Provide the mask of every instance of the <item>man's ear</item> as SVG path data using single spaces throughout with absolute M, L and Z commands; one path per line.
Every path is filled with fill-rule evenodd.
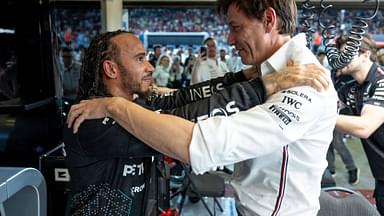
M 118 71 L 116 63 L 110 60 L 105 60 L 102 65 L 104 72 L 104 74 L 107 78 L 112 79 L 116 79 L 118 74 Z
M 368 50 L 363 53 L 365 57 L 365 58 L 370 59 L 371 54 L 372 54 L 370 50 Z
M 263 21 L 264 27 L 266 31 L 266 33 L 270 33 L 273 29 L 277 28 L 277 19 L 276 12 L 272 7 L 268 7 L 264 12 L 264 17 Z

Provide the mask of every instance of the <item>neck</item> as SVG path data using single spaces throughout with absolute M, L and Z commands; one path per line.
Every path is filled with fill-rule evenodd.
M 274 37 L 272 33 L 270 38 L 271 38 L 269 42 L 269 48 L 270 46 L 269 52 L 265 57 L 265 58 L 262 62 L 258 63 L 259 65 L 261 64 L 272 56 L 278 50 L 286 43 L 292 38 L 288 35 L 283 35 L 276 33 L 276 34 Z
M 369 72 L 373 64 L 373 62 L 372 61 L 368 61 L 364 63 L 363 63 L 360 68 L 356 73 L 352 74 L 352 77 L 360 84 L 362 84 L 367 78 Z
M 284 35 L 278 34 L 279 35 L 275 38 L 276 39 L 272 41 L 271 45 L 272 49 L 270 50 L 272 50 L 272 54 L 269 56 L 271 56 L 278 50 L 286 43 L 292 38 L 288 35 Z
M 122 97 L 130 101 L 134 100 L 133 99 L 133 93 L 128 92 L 124 91 L 123 90 L 123 89 L 118 87 L 118 84 L 107 84 L 107 88 L 112 96 L 115 97 Z

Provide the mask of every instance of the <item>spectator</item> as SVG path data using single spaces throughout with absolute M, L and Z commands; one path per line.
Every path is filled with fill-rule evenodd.
M 224 49 L 220 49 L 219 56 L 219 62 L 220 70 L 224 73 L 230 72 L 229 71 L 229 70 L 227 66 L 226 54 L 226 50 Z M 234 72 L 236 72 L 235 70 Z
M 237 72 L 244 68 L 244 66 L 241 60 L 241 58 L 238 54 L 238 51 L 234 48 L 232 48 L 231 55 L 227 62 L 227 64 L 229 71 L 233 72 Z
M 171 88 L 178 89 L 182 87 L 181 81 L 184 68 L 183 67 L 181 64 L 180 58 L 179 56 L 175 56 L 173 59 L 173 61 L 170 70 L 170 75 L 168 87 Z
M 169 80 L 170 76 L 170 57 L 167 55 L 164 54 L 160 56 L 156 64 L 155 70 L 152 76 L 156 85 L 162 87 L 167 87 L 168 85 Z
M 203 48 L 207 48 L 200 51 L 202 51 L 199 56 L 196 62 L 192 71 L 192 77 L 191 84 L 194 84 L 212 79 L 223 76 L 226 72 L 222 71 L 217 59 L 216 58 L 217 53 L 216 43 L 215 41 L 211 36 L 203 41 Z
M 185 81 L 183 82 L 183 86 L 189 86 L 192 76 L 192 71 L 196 58 L 193 53 L 193 51 L 192 47 L 189 47 L 188 50 L 188 56 L 185 61 L 184 64 L 184 72 L 183 77 Z
M 76 97 L 78 88 L 78 84 L 80 76 L 80 70 L 81 66 L 79 62 L 74 61 L 73 50 L 70 48 L 66 47 L 62 49 L 62 59 L 63 65 L 62 78 L 63 92 L 63 96 L 67 99 L 74 100 Z
M 149 57 L 149 61 L 153 67 L 156 67 L 156 65 L 158 61 L 158 60 L 162 53 L 161 50 L 161 46 L 159 45 L 155 45 L 153 48 L 154 52 L 153 54 L 151 53 Z

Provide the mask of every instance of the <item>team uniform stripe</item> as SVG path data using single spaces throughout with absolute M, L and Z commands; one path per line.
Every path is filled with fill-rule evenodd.
M 283 147 L 283 158 L 281 166 L 281 170 L 280 183 L 279 189 L 278 196 L 276 201 L 274 210 L 271 216 L 276 216 L 279 212 L 283 199 L 285 191 L 286 181 L 287 175 L 288 157 L 288 145 L 287 145 Z
M 378 73 L 382 75 L 384 75 L 384 70 L 382 68 L 378 67 L 377 70 Z
M 375 92 L 374 95 L 384 96 L 384 92 L 380 91 L 381 92 Z

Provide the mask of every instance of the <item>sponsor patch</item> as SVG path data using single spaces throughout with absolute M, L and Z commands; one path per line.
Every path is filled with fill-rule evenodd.
M 287 115 L 280 109 L 275 105 L 271 105 L 269 108 L 270 111 L 281 120 L 281 122 L 285 124 L 285 125 L 289 125 L 292 121 L 288 115 Z
M 144 165 L 142 162 L 141 164 L 125 165 L 124 166 L 123 172 L 123 176 L 132 175 L 130 176 L 141 175 L 144 173 Z
M 291 106 L 295 108 L 296 109 L 300 109 L 302 105 L 302 102 L 296 100 L 290 97 L 286 96 L 285 95 L 282 101 L 282 102 Z
M 301 92 L 300 92 L 293 90 L 285 90 L 283 91 L 282 92 L 282 93 L 295 95 L 305 99 L 306 100 L 311 103 L 312 101 L 312 99 L 307 95 Z
M 70 177 L 69 172 L 67 168 L 55 168 L 54 171 L 54 175 L 55 181 L 62 182 L 68 182 L 70 181 Z
M 211 96 L 213 93 L 224 89 L 222 83 L 218 83 L 214 86 L 207 85 L 196 88 L 193 88 L 189 90 L 190 99 L 193 101 L 200 100 Z

